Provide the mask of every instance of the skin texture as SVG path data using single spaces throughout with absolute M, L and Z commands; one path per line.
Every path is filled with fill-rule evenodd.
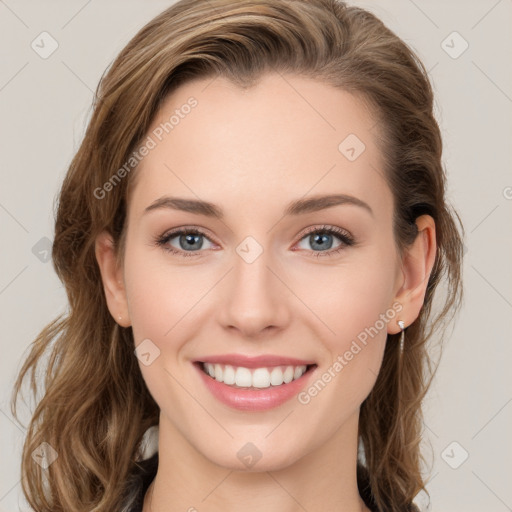
M 167 98 L 148 134 L 193 95 L 199 103 L 140 163 L 138 179 L 128 206 L 128 228 L 124 264 L 118 269 L 109 233 L 104 232 L 96 240 L 96 253 L 110 313 L 121 326 L 132 327 L 136 346 L 148 337 L 161 353 L 149 366 L 139 364 L 146 384 L 161 409 L 159 429 L 159 463 L 151 506 L 153 511 L 191 509 L 228 512 L 237 510 L 294 512 L 300 510 L 365 511 L 356 483 L 357 430 L 360 406 L 373 387 L 380 367 L 387 333 L 399 333 L 398 319 L 409 325 L 418 317 L 435 256 L 435 225 L 430 216 L 418 218 L 419 236 L 402 259 L 397 253 L 392 232 L 392 193 L 382 176 L 383 161 L 375 143 L 375 120 L 362 102 L 349 93 L 307 78 L 271 74 L 265 76 L 256 87 L 244 91 L 222 78 L 187 82 Z M 358 334 L 374 324 L 395 303 L 403 309 L 306 405 L 294 398 L 269 412 L 241 412 L 221 403 L 207 390 L 191 362 L 203 356 L 227 353 L 281 355 L 316 361 L 314 382 L 347 350 Z M 282 216 L 289 202 L 306 196 L 345 193 L 365 201 L 373 211 L 347 204 L 295 216 Z M 205 233 L 201 250 L 189 258 L 170 254 L 154 241 L 174 227 L 196 227 Z M 206 200 L 225 210 L 223 219 L 163 208 L 143 215 L 144 208 L 163 195 Z M 306 232 L 307 227 L 335 226 L 349 232 L 357 243 L 332 252 L 344 243 L 335 236 L 328 237 L 322 252 Z M 356 134 L 367 148 L 355 161 L 349 161 L 337 147 L 350 134 Z M 235 250 L 248 235 L 256 239 L 264 252 L 249 264 Z M 250 441 L 263 456 L 249 469 L 236 453 Z M 188 251 L 178 235 L 167 243 L 177 250 Z M 147 494 L 144 511 L 150 510 Z

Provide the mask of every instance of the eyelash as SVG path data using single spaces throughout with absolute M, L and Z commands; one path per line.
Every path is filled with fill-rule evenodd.
M 338 248 L 325 251 L 311 251 L 315 257 L 332 256 L 339 253 L 347 247 L 354 246 L 356 242 L 352 236 L 346 231 L 333 226 L 324 226 L 320 227 L 314 227 L 308 228 L 298 242 L 301 241 L 309 235 L 316 233 L 334 235 L 339 238 L 342 243 Z M 184 227 L 171 231 L 155 239 L 155 244 L 168 252 L 181 257 L 197 257 L 201 251 L 186 251 L 178 250 L 168 245 L 168 243 L 171 239 L 183 234 L 190 234 L 203 236 L 209 239 L 204 232 L 196 228 L 188 228 Z

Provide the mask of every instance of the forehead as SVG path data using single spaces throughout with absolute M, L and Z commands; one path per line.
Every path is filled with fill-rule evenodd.
M 315 194 L 338 192 L 353 194 L 381 209 L 388 207 L 392 197 L 383 178 L 383 162 L 376 144 L 376 119 L 360 97 L 318 81 L 293 75 L 267 74 L 255 86 L 244 90 L 221 77 L 196 80 L 184 84 L 167 97 L 147 133 L 153 147 L 141 161 L 136 171 L 137 177 L 129 205 L 130 212 L 138 216 L 150 202 L 165 194 L 203 199 L 220 204 L 251 207 L 261 210 L 262 201 L 280 198 L 283 204 L 311 192 Z

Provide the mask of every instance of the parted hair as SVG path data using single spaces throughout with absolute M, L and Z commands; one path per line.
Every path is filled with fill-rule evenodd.
M 69 307 L 42 330 L 31 345 L 15 385 L 11 407 L 15 416 L 26 380 L 32 397 L 37 397 L 25 439 L 22 459 L 23 493 L 36 512 L 109 512 L 128 509 L 136 498 L 131 479 L 141 459 L 143 435 L 150 426 L 158 425 L 159 409 L 145 385 L 135 355 L 132 329 L 120 327 L 109 314 L 95 253 L 95 239 L 105 228 L 112 234 L 119 261 L 123 261 L 127 206 L 138 168 L 134 168 L 101 199 L 95 194 L 122 166 L 143 141 L 163 101 L 176 88 L 192 79 L 223 76 L 242 88 L 252 87 L 265 72 L 289 73 L 317 80 L 357 95 L 369 105 L 379 124 L 374 134 L 385 161 L 383 172 L 394 198 L 393 233 L 398 251 L 403 252 L 417 236 L 416 217 L 427 213 L 435 219 L 437 250 L 419 317 L 406 329 L 404 353 L 400 358 L 398 335 L 388 335 L 382 366 L 374 387 L 361 406 L 359 428 L 361 458 L 379 511 L 405 511 L 419 491 L 426 490 L 422 449 L 422 402 L 437 367 L 430 347 L 439 345 L 463 298 L 461 277 L 463 229 L 460 219 L 445 197 L 446 173 L 443 165 L 441 133 L 433 111 L 433 89 L 424 66 L 413 50 L 369 11 L 334 0 L 180 0 L 150 21 L 133 37 L 107 69 L 98 84 L 86 133 L 70 164 L 56 201 L 53 265 L 66 290 Z M 46 470 L 34 463 L 31 454 L 45 441 L 59 456 Z M 434 292 L 442 282 L 441 292 L 434 305 Z

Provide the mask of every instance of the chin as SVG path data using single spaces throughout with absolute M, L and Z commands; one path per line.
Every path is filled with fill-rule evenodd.
M 288 456 L 278 457 L 274 455 L 265 456 L 263 452 L 260 459 L 255 458 L 252 462 L 243 458 L 240 460 L 237 456 L 233 457 L 222 457 L 221 460 L 217 459 L 209 459 L 215 464 L 226 469 L 239 472 L 256 473 L 280 471 L 294 464 L 297 459 L 290 454 Z
M 211 463 L 229 470 L 240 472 L 254 472 L 278 471 L 287 468 L 301 458 L 301 454 L 297 452 L 297 448 L 289 444 L 282 450 L 278 450 L 278 447 L 264 440 L 260 443 L 257 441 L 246 441 L 232 440 L 231 442 L 222 444 L 215 443 L 213 452 L 211 449 L 213 443 L 209 445 L 209 450 L 201 452 L 204 457 L 208 459 Z

